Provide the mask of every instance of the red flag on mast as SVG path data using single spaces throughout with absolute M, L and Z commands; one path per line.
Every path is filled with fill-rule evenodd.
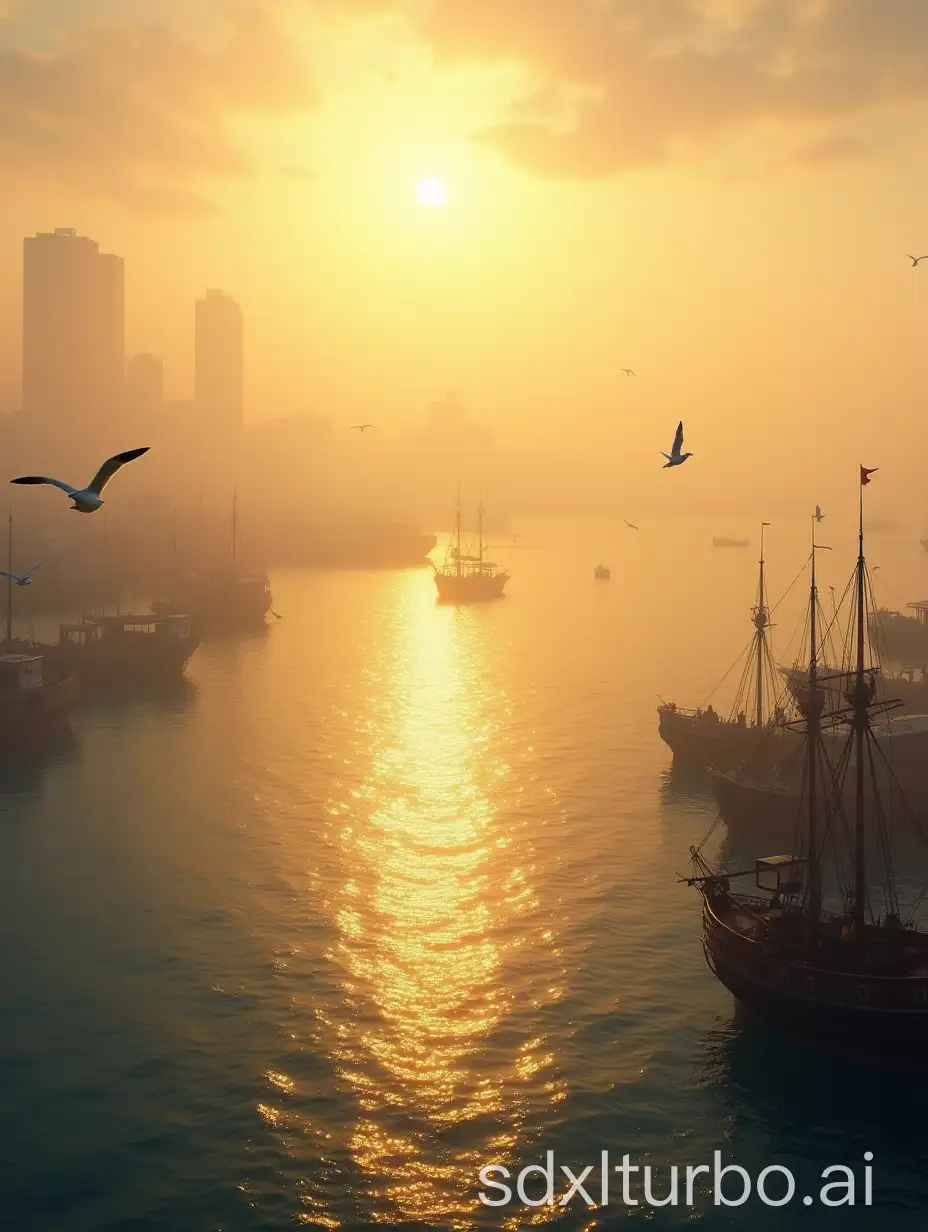
M 861 466 L 860 469 L 860 481 L 861 485 L 867 485 L 870 481 L 870 475 L 876 472 L 880 468 L 872 468 L 868 469 Z

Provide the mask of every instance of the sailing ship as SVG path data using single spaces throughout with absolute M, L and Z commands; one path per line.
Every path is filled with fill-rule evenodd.
M 151 605 L 151 611 L 158 616 L 188 616 L 197 630 L 204 632 L 244 628 L 263 627 L 272 606 L 272 597 L 267 576 L 264 572 L 240 575 L 237 568 L 237 493 L 233 492 L 232 508 L 231 557 L 230 566 L 197 571 L 175 582 L 169 600 L 156 600 Z
M 479 502 L 476 536 L 476 553 L 467 555 L 462 549 L 462 510 L 459 496 L 457 507 L 455 531 L 442 566 L 433 571 L 439 602 L 460 605 L 486 601 L 503 597 L 504 588 L 509 578 L 508 573 L 499 570 L 495 564 L 485 559 L 485 544 L 483 528 L 483 502 Z
M 6 621 L 6 635 L 0 648 L 0 749 L 22 749 L 40 742 L 66 728 L 79 694 L 78 673 L 55 653 L 55 648 L 13 637 L 13 521 L 11 512 L 8 521 Z
M 730 872 L 711 869 L 701 846 L 692 848 L 693 875 L 682 880 L 700 890 L 703 904 L 702 944 L 709 968 L 740 1002 L 774 1022 L 869 1046 L 896 1048 L 910 1042 L 922 1049 L 928 1028 L 928 935 L 903 915 L 889 858 L 889 834 L 873 771 L 883 754 L 874 737 L 874 718 L 893 709 L 893 701 L 876 701 L 865 653 L 867 572 L 864 554 L 862 468 L 853 630 L 857 660 L 846 674 L 842 713 L 831 718 L 846 720 L 845 757 L 834 763 L 822 740 L 826 694 L 818 687 L 817 600 L 813 550 L 810 592 L 810 657 L 802 727 L 805 738 L 805 773 L 799 841 L 794 852 L 756 859 L 753 867 Z M 885 865 L 881 915 L 874 910 L 873 866 L 878 855 Z M 853 785 L 851 817 L 846 816 L 844 781 L 851 769 Z M 745 892 L 733 889 L 733 882 L 751 877 L 755 884 Z M 850 855 L 851 880 L 842 878 L 842 854 Z M 840 851 L 843 837 L 849 837 L 849 853 Z
M 611 579 L 611 570 L 606 566 L 601 564 L 594 567 L 594 579 L 598 581 L 607 581 Z
M 727 719 L 723 719 L 710 704 L 704 708 L 685 709 L 672 702 L 662 702 L 658 708 L 660 736 L 673 752 L 675 760 L 704 770 L 717 763 L 737 765 L 752 756 L 772 764 L 787 755 L 796 742 L 783 723 L 786 711 L 777 702 L 777 678 L 769 645 L 770 613 L 766 598 L 763 532 L 765 523 L 761 528 L 761 547 L 757 596 L 750 615 L 754 629 L 732 711 Z M 768 702 L 774 701 L 772 714 Z

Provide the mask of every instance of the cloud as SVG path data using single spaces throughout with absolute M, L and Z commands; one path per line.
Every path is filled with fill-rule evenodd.
M 234 138 L 230 125 L 236 116 L 256 113 L 271 116 L 311 107 L 317 102 L 298 49 L 269 13 L 255 9 L 236 14 L 216 47 L 185 40 L 176 30 L 164 25 L 100 25 L 73 33 L 51 53 L 0 46 L 0 164 L 6 174 L 40 178 L 118 198 L 131 205 L 167 211 L 202 212 L 210 210 L 209 181 L 247 175 L 254 169 L 251 160 Z
M 569 0 L 435 0 L 417 28 L 442 62 L 520 65 L 535 103 L 530 117 L 522 103 L 478 137 L 515 165 L 540 175 L 569 178 L 601 177 L 668 159 L 751 127 L 787 126 L 799 132 L 808 162 L 820 165 L 850 154 L 851 146 L 832 142 L 829 135 L 842 123 L 928 103 L 928 4 L 923 0 L 895 0 L 891 9 L 864 0 Z M 537 102 L 547 96 L 550 100 L 547 115 Z M 568 122 L 564 124 L 565 99 L 570 101 Z

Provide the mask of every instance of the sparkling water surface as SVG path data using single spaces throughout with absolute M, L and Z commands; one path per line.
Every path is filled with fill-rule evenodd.
M 132 700 L 86 700 L 61 746 L 3 767 L 0 800 L 0 1226 L 23 1232 L 231 1232 L 281 1229 L 598 1227 L 645 1219 L 655 1226 L 903 1228 L 926 1209 L 926 1074 L 807 1047 L 743 1016 L 706 968 L 699 942 L 700 898 L 677 880 L 715 816 L 704 782 L 674 771 L 656 730 L 658 696 L 700 704 L 750 637 L 757 549 L 711 549 L 712 524 L 648 526 L 636 533 L 614 523 L 544 522 L 518 528 L 535 550 L 496 549 L 513 576 L 504 602 L 460 611 L 437 606 L 430 572 L 283 572 L 272 577 L 278 619 L 263 634 L 203 641 L 182 684 Z M 606 1209 L 481 1206 L 479 1169 L 493 1163 L 518 1171 L 550 1151 L 575 1172 L 596 1166 L 588 1191 L 598 1203 L 600 1152 L 655 1168 L 655 1197 L 668 1194 L 670 1165 L 711 1163 L 713 1149 L 752 1172 L 780 1163 L 796 1172 L 798 1196 L 788 1208 L 718 1208 L 700 1181 L 694 1208 L 625 1208 L 617 1178 Z M 892 607 L 928 592 L 928 561 L 913 533 L 872 543 L 883 599 Z M 873 1151 L 873 1208 L 802 1207 L 827 1165 L 851 1164 L 863 1186 L 863 1152 Z M 771 595 L 779 596 L 803 566 L 808 531 L 793 523 L 767 531 Z M 774 640 L 784 653 L 806 603 L 802 580 L 777 610 Z M 853 561 L 853 526 L 822 567 L 840 592 Z M 613 567 L 611 583 L 592 581 L 599 559 Z M 714 700 L 725 710 L 737 669 Z

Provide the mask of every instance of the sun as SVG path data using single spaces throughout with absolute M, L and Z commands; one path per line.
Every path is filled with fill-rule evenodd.
M 417 200 L 423 207 L 433 209 L 442 207 L 446 204 L 448 195 L 447 186 L 444 180 L 435 176 L 425 176 L 417 181 L 415 188 L 415 195 Z

